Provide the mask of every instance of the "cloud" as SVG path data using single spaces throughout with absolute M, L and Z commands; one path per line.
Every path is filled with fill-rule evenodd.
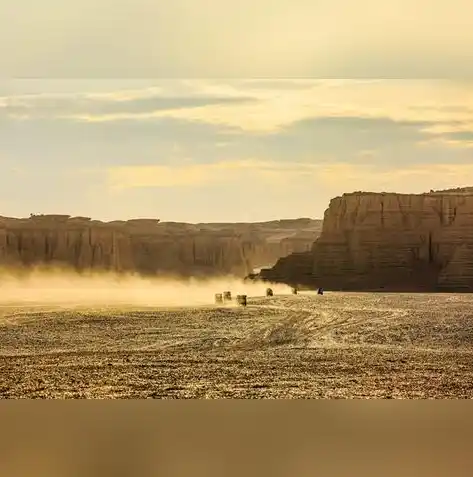
M 112 167 L 108 169 L 108 185 L 113 190 L 146 187 L 162 187 L 205 186 L 212 183 L 240 180 L 250 177 L 256 177 L 260 180 L 268 180 L 272 182 L 282 179 L 286 180 L 312 174 L 317 167 L 313 164 L 301 163 L 282 163 L 248 159 L 243 160 L 221 161 L 213 163 L 201 164 L 192 163 L 166 166 L 157 165 Z
M 256 90 L 260 89 L 267 90 L 279 90 L 277 91 L 286 90 L 310 90 L 320 82 L 337 81 L 335 80 L 323 80 L 303 79 L 253 79 L 249 80 L 242 80 L 237 83 L 239 86 Z
M 149 121 L 126 121 L 93 123 L 87 122 L 64 121 L 52 119 L 31 119 L 23 121 L 8 121 L 0 118 L 0 153 L 14 158 L 17 163 L 29 168 L 44 167 L 58 168 L 84 166 L 104 166 L 167 163 L 190 156 L 207 160 L 220 156 L 222 148 L 216 148 L 215 144 L 219 142 L 227 143 L 234 138 L 232 132 L 223 127 L 210 124 L 181 121 L 166 118 Z
M 63 86 L 54 90 L 46 81 L 43 85 L 10 87 L 11 95 L 2 97 L 28 112 L 25 120 L 13 119 L 0 115 L 0 152 L 11 154 L 30 167 L 38 163 L 52 167 L 65 167 L 66 162 L 88 166 L 98 163 L 101 167 L 167 164 L 190 157 L 196 162 L 213 163 L 225 160 L 238 161 L 243 157 L 256 157 L 261 161 L 286 163 L 292 160 L 303 163 L 363 161 L 361 151 L 377 151 L 369 161 L 380 165 L 394 163 L 401 167 L 411 164 L 417 164 L 471 161 L 471 132 L 473 127 L 471 83 L 447 81 L 319 80 L 294 81 L 306 85 L 305 89 L 276 89 L 278 84 L 290 84 L 293 80 L 191 80 L 143 82 L 141 90 L 129 82 L 106 80 L 107 87 L 101 82 L 76 82 L 79 94 Z M 254 83 L 263 83 L 265 87 L 253 88 Z
M 360 162 L 360 155 L 368 155 L 367 151 L 376 151 L 376 155 L 369 153 L 371 162 L 375 162 L 380 165 L 393 163 L 399 166 L 422 163 L 439 163 L 451 160 L 456 162 L 471 161 L 471 158 L 460 157 L 462 152 L 450 145 L 429 143 L 433 136 L 423 130 L 430 123 L 420 122 L 399 122 L 384 118 L 340 117 L 321 117 L 296 122 L 279 131 L 265 134 L 253 134 L 238 136 L 233 140 L 228 136 L 230 144 L 226 145 L 225 152 L 227 158 L 249 157 L 256 154 L 263 159 L 282 162 L 297 158 L 298 162 L 317 163 L 321 161 L 340 162 Z M 418 146 L 425 142 L 423 148 Z
M 5 167 L 5 177 L 0 178 L 4 197 L 15 197 L 15 209 L 28 214 L 33 207 L 70 209 L 79 214 L 121 218 L 123 213 L 134 215 L 166 214 L 172 221 L 174 213 L 185 220 L 212 220 L 207 215 L 223 218 L 229 209 L 236 218 L 243 207 L 257 219 L 300 213 L 320 216 L 330 197 L 352 190 L 388 190 L 404 192 L 421 192 L 429 189 L 465 185 L 473 181 L 470 167 L 473 136 L 473 83 L 465 81 L 297 80 L 287 78 L 282 80 L 137 80 L 69 81 L 45 80 L 0 82 L 0 155 L 25 172 L 23 177 Z M 25 112 L 25 120 L 9 118 L 13 105 Z M 46 199 L 39 189 L 49 191 Z M 81 167 L 88 173 L 78 174 Z
M 436 146 L 445 148 L 468 149 L 473 149 L 473 123 L 469 122 L 453 122 L 445 124 L 442 123 L 424 128 L 424 132 L 431 134 L 432 136 L 424 141 L 421 141 L 420 144 L 426 146 Z
M 160 93 L 159 89 L 151 88 L 141 91 L 113 91 L 106 93 L 72 94 L 49 94 L 23 95 L 7 97 L 0 97 L 0 111 L 9 117 L 24 119 L 41 118 L 82 120 L 91 122 L 96 121 L 117 121 L 121 119 L 127 120 L 170 116 L 170 111 L 182 109 L 188 110 L 213 105 L 235 105 L 257 101 L 257 99 L 249 96 L 203 96 L 199 95 L 189 96 L 171 96 Z
M 471 185 L 473 181 L 473 164 L 429 164 L 400 167 L 382 168 L 367 164 L 340 163 L 321 168 L 318 172 L 318 179 L 328 187 L 336 188 L 342 192 L 347 192 L 359 190 L 379 192 L 421 193 L 429 190 Z
M 237 128 L 246 133 L 263 134 L 280 131 L 298 121 L 328 117 L 357 117 L 371 119 L 380 119 L 384 118 L 399 122 L 426 123 L 426 132 L 429 132 L 428 125 L 455 123 L 473 123 L 473 83 L 441 81 L 318 81 L 314 80 L 309 88 L 310 81 L 305 82 L 306 88 L 294 89 L 282 87 L 278 90 L 275 83 L 269 88 L 252 88 L 251 83 L 233 82 L 226 84 L 211 82 L 207 85 L 207 92 L 220 89 L 233 94 L 233 100 L 209 102 L 204 105 L 195 104 L 188 108 L 183 102 L 182 107 L 116 114 L 91 114 L 75 117 L 84 121 L 151 120 L 165 117 Z M 205 92 L 204 82 L 198 82 L 199 87 Z
M 434 188 L 454 187 L 473 183 L 473 164 L 429 164 L 398 167 L 394 164 L 390 165 L 380 165 L 372 162 L 348 163 L 322 162 L 318 164 L 311 164 L 296 162 L 278 163 L 251 159 L 236 161 L 224 161 L 206 164 L 196 164 L 192 163 L 166 166 L 137 166 L 108 168 L 108 187 L 115 192 L 126 189 L 139 188 L 204 187 L 217 183 L 222 184 L 234 184 L 239 182 L 252 186 L 256 183 L 262 186 L 278 186 L 287 191 L 291 184 L 296 188 L 320 187 L 340 193 L 358 190 L 379 191 L 392 191 L 416 193 L 424 192 Z
M 466 150 L 473 149 L 473 140 L 457 139 L 452 139 L 447 135 L 445 136 L 440 136 L 425 140 L 418 143 L 419 146 L 423 147 L 427 147 L 447 148 L 451 148 L 461 150 Z
M 236 135 L 267 136 L 277 134 L 291 134 L 303 124 L 319 121 L 338 120 L 340 125 L 349 118 L 370 121 L 370 128 L 388 121 L 400 125 L 406 132 L 412 124 L 411 134 L 439 136 L 452 132 L 473 131 L 473 82 L 461 81 L 331 80 L 287 80 L 202 80 L 156 81 L 154 85 L 145 83 L 143 89 L 119 88 L 120 82 L 109 82 L 109 90 L 104 89 L 100 81 L 95 92 L 90 83 L 82 84 L 83 93 L 57 92 L 46 89 L 47 93 L 17 94 L 0 97 L 0 119 L 33 120 L 40 119 L 93 124 L 122 123 L 128 128 L 132 128 L 132 123 L 142 123 L 139 127 L 160 127 L 166 121 L 211 125 Z M 457 148 L 464 139 L 444 137 L 443 147 Z M 426 138 L 418 137 L 417 142 L 422 143 Z

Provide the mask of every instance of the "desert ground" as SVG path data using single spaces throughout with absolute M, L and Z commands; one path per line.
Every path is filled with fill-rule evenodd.
M 358 398 L 472 398 L 473 392 L 473 296 L 449 294 L 383 294 L 327 292 L 322 296 L 310 293 L 269 297 L 250 295 L 247 307 L 207 305 L 180 307 L 86 305 L 0 302 L 0 398 Z

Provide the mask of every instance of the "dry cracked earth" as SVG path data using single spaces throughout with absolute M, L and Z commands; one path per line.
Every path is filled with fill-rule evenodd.
M 0 398 L 356 398 L 473 398 L 473 295 L 455 295 L 326 293 L 323 297 L 312 294 L 250 298 L 246 308 L 209 306 L 196 308 L 152 309 L 98 307 L 93 309 L 6 304 L 0 305 Z

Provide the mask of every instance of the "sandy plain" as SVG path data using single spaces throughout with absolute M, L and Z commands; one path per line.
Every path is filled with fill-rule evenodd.
M 257 296 L 249 297 L 248 307 L 204 305 L 181 307 L 83 305 L 0 302 L 0 398 L 358 398 L 473 398 L 473 295 L 336 293 L 327 292 L 322 296 L 307 292 L 297 295 Z

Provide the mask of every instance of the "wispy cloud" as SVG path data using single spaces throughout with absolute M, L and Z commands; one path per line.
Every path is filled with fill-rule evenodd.
M 318 170 L 318 180 L 328 186 L 347 192 L 357 190 L 365 190 L 377 192 L 394 192 L 417 193 L 424 192 L 429 190 L 469 185 L 473 184 L 473 164 L 430 164 L 409 166 L 397 168 L 393 167 L 387 168 L 377 167 L 372 164 L 339 163 L 324 167 Z
M 154 187 L 201 187 L 216 183 L 257 183 L 269 185 L 277 185 L 294 183 L 300 188 L 311 184 L 315 187 L 320 186 L 341 192 L 356 190 L 422 192 L 431 188 L 448 187 L 473 183 L 473 164 L 431 164 L 400 167 L 375 164 L 371 163 L 347 163 L 322 162 L 318 164 L 310 164 L 297 162 L 275 163 L 252 159 L 236 161 L 224 161 L 206 164 L 185 164 L 166 166 L 137 166 L 108 168 L 108 185 L 111 190 L 116 191 L 133 188 Z
M 473 139 L 453 139 L 448 136 L 442 135 L 425 140 L 419 142 L 418 145 L 422 147 L 431 147 L 452 148 L 456 149 L 465 150 L 473 149 Z
M 229 81 L 205 80 L 181 80 L 177 81 L 159 81 L 142 89 L 126 89 L 120 88 L 79 93 L 18 94 L 0 97 L 0 115 L 10 118 L 25 120 L 42 118 L 95 124 L 99 123 L 153 121 L 168 119 L 213 125 L 232 129 L 243 134 L 271 134 L 281 132 L 302 121 L 327 118 L 344 118 L 349 117 L 376 120 L 387 120 L 418 125 L 421 133 L 437 136 L 457 131 L 473 131 L 473 82 L 368 80 L 235 80 Z M 444 145 L 456 147 L 463 139 L 445 138 Z
M 192 104 L 186 105 L 186 101 L 182 99 L 178 107 L 157 107 L 139 111 L 139 108 L 119 111 L 91 111 L 87 114 L 71 114 L 68 118 L 91 122 L 129 120 L 148 120 L 167 117 L 182 120 L 201 122 L 233 127 L 249 133 L 266 133 L 277 132 L 294 123 L 306 119 L 328 117 L 354 117 L 378 119 L 386 118 L 398 122 L 421 122 L 428 123 L 434 128 L 440 125 L 457 124 L 463 127 L 473 123 L 473 84 L 468 84 L 443 81 L 408 81 L 401 83 L 397 81 L 313 81 L 310 87 L 310 81 L 306 81 L 303 88 L 290 89 L 283 86 L 278 90 L 275 83 L 268 88 L 254 87 L 249 84 L 240 83 L 238 90 L 234 82 L 226 91 L 233 90 L 233 96 L 217 98 L 197 99 Z M 222 85 L 212 83 L 207 86 L 206 95 L 214 88 L 217 91 L 224 89 Z M 425 131 L 429 133 L 434 131 L 426 126 Z M 282 85 L 288 85 L 283 80 Z
M 177 96 L 161 95 L 147 90 L 140 93 L 121 91 L 106 93 L 75 95 L 27 95 L 7 97 L 0 97 L 0 112 L 12 118 L 35 119 L 39 118 L 80 120 L 92 122 L 148 119 L 146 118 L 172 117 L 172 110 L 188 110 L 214 105 L 235 105 L 257 101 L 257 99 L 249 96 L 221 96 Z
M 297 162 L 281 163 L 250 159 L 241 160 L 221 161 L 213 163 L 199 164 L 192 163 L 162 166 L 164 165 L 128 166 L 108 168 L 108 183 L 110 188 L 116 190 L 129 188 L 154 187 L 204 186 L 212 183 L 242 180 L 251 176 L 263 180 L 295 179 L 298 177 L 310 175 L 317 169 L 318 165 Z
M 124 214 L 140 215 L 167 214 L 172 221 L 174 213 L 184 220 L 210 220 L 206 215 L 211 207 L 214 218 L 241 214 L 243 206 L 258 219 L 298 213 L 320 217 L 331 196 L 352 190 L 384 190 L 416 192 L 472 183 L 473 101 L 473 83 L 448 81 L 320 80 L 235 80 L 206 80 L 66 81 L 0 82 L 0 154 L 25 173 L 21 175 L 6 167 L 0 179 L 0 188 L 6 197 L 14 197 L 15 209 L 29 214 L 31 208 L 55 209 L 81 214 L 119 217 Z M 37 191 L 48 189 L 48 199 Z

